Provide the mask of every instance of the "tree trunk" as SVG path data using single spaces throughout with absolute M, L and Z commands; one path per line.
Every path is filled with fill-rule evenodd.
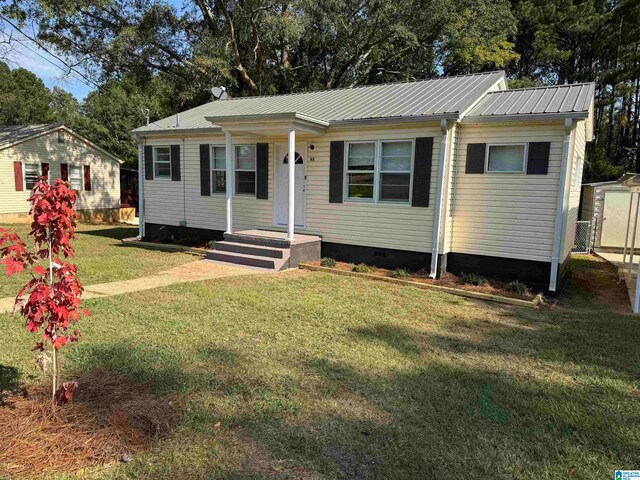
M 59 383 L 59 367 L 58 354 L 56 348 L 52 342 L 52 367 L 53 371 L 52 380 L 52 401 L 55 402 L 56 393 L 58 389 Z M 48 241 L 49 263 L 49 286 L 51 287 L 53 283 L 53 273 L 52 250 L 52 244 L 50 228 L 48 228 Z M 52 337 L 55 343 L 55 341 L 58 333 L 54 330 Z

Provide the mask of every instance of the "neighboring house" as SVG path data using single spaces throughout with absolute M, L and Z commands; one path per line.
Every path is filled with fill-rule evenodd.
M 219 239 L 226 233 L 216 258 L 248 264 L 247 257 L 272 255 L 268 250 L 249 251 L 242 243 L 260 243 L 257 237 L 277 237 L 283 246 L 319 239 L 323 256 L 390 267 L 424 268 L 434 277 L 445 271 L 481 273 L 509 280 L 518 279 L 553 292 L 559 290 L 573 243 L 578 210 L 585 143 L 592 139 L 593 83 L 508 91 L 504 71 L 481 74 L 297 94 L 218 100 L 139 128 L 132 132 L 139 142 L 141 209 L 141 236 L 179 232 Z M 294 266 L 302 258 L 298 256 L 285 265 Z
M 0 127 L 0 222 L 26 221 L 30 207 L 28 200 L 34 184 L 39 176 L 46 175 L 51 183 L 60 178 L 69 181 L 71 187 L 78 191 L 77 209 L 81 219 L 87 221 L 115 221 L 119 220 L 120 198 L 120 166 L 123 162 L 63 125 L 48 124 L 42 125 Z
M 580 211 L 580 220 L 591 222 L 592 245 L 594 249 L 618 250 L 622 251 L 624 249 L 630 209 L 634 215 L 637 204 L 631 205 L 631 190 L 617 181 L 584 184 L 582 188 L 582 195 Z M 640 242 L 640 223 L 637 227 L 636 239 Z M 630 234 L 628 244 L 630 244 L 632 234 Z M 631 224 L 633 225 L 633 215 Z

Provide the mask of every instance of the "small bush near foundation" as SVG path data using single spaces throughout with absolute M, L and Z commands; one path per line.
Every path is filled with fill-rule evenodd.
M 211 249 L 215 249 L 216 243 L 214 240 L 211 240 L 206 243 L 206 248 Z
M 528 295 L 530 294 L 530 290 L 525 283 L 522 282 L 518 280 L 517 280 L 510 282 L 506 285 L 506 289 L 511 292 L 514 293 L 521 295 Z
M 407 270 L 402 268 L 397 268 L 399 269 L 395 269 L 392 273 L 392 278 L 406 279 L 411 277 L 411 273 Z
M 336 260 L 327 257 L 322 259 L 321 264 L 322 267 L 334 268 L 336 265 Z
M 362 273 L 371 273 L 374 269 L 372 266 L 362 263 L 353 266 L 352 270 L 353 272 Z
M 481 275 L 474 273 L 466 274 L 462 273 L 462 279 L 465 284 L 468 284 L 477 286 L 481 286 L 487 283 L 487 278 Z

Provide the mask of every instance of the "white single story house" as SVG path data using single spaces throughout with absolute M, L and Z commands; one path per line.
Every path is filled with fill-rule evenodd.
M 631 190 L 619 181 L 610 181 L 606 182 L 589 183 L 582 186 L 582 195 L 580 209 L 580 220 L 591 222 L 592 247 L 599 250 L 622 251 L 625 246 L 625 241 L 629 219 L 634 214 L 637 205 L 631 205 Z M 640 224 L 636 236 L 640 241 Z
M 268 249 L 291 247 L 291 258 L 283 265 L 292 266 L 312 255 L 390 267 L 426 268 L 434 278 L 445 272 L 475 272 L 510 280 L 517 279 L 555 293 L 560 289 L 573 243 L 578 212 L 585 143 L 592 139 L 593 83 L 508 90 L 504 71 L 295 94 L 217 100 L 133 130 L 139 144 L 140 235 L 152 236 L 181 231 L 219 240 L 213 259 L 252 264 L 250 259 L 281 255 Z
M 8 223 L 28 221 L 30 205 L 27 201 L 38 176 L 47 176 L 51 183 L 60 178 L 69 181 L 71 187 L 78 191 L 77 210 L 82 220 L 115 220 L 119 219 L 120 199 L 120 165 L 124 162 L 63 125 L 53 124 L 40 124 L 42 125 L 0 127 L 0 222 Z

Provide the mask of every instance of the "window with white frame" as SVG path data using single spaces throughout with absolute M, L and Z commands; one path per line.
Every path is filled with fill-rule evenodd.
M 75 165 L 69 165 L 68 168 L 70 188 L 73 190 L 77 190 L 79 191 L 83 189 L 82 167 Z
M 212 193 L 226 193 L 226 148 L 223 146 L 211 146 L 211 163 L 212 185 Z
M 32 190 L 36 183 L 40 174 L 40 165 L 36 163 L 26 163 L 24 166 L 25 171 L 24 172 L 25 188 L 28 190 Z
M 348 199 L 369 200 L 374 200 L 375 173 L 376 153 L 376 142 L 359 142 L 348 144 L 346 168 L 347 182 L 347 195 Z
M 235 193 L 239 195 L 255 195 L 256 191 L 256 145 L 235 145 Z
M 526 159 L 526 144 L 508 144 L 488 145 L 487 164 L 486 171 L 492 173 L 525 173 Z
M 413 145 L 412 141 L 382 141 L 381 146 L 380 179 L 380 185 L 379 200 L 393 202 L 409 202 L 411 185 L 411 178 Z
M 154 178 L 171 178 L 171 154 L 170 147 L 166 146 L 167 147 L 154 147 L 153 151 L 154 173 Z
M 351 200 L 360 201 L 380 202 L 409 203 L 410 199 L 412 167 L 413 163 L 413 140 L 382 140 L 381 141 L 351 142 L 347 144 L 346 173 L 346 197 Z

